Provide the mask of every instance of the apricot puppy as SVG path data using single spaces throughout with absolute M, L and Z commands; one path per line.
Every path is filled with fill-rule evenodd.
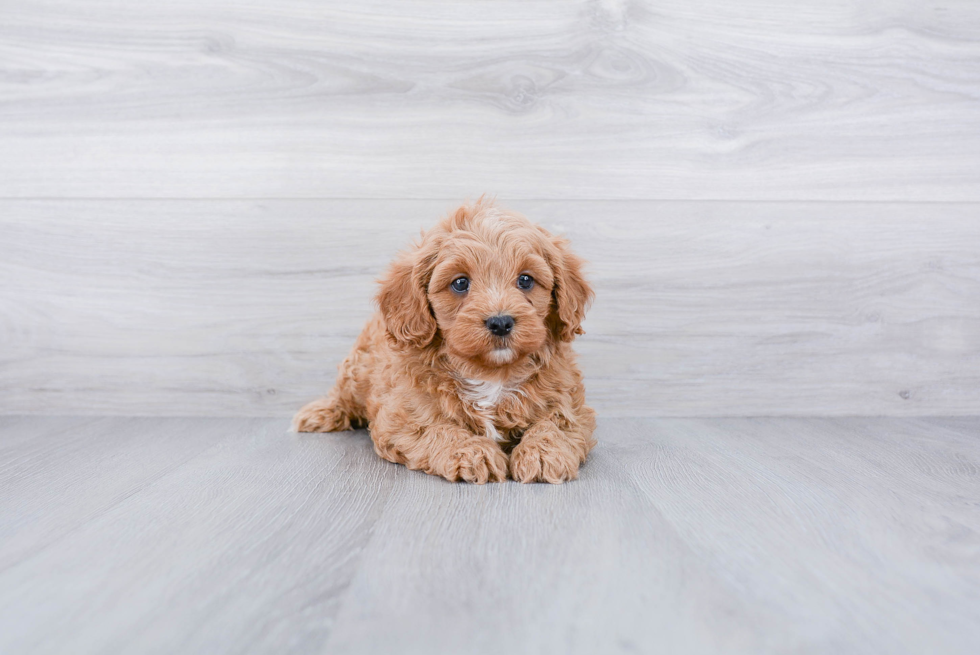
M 522 217 L 483 200 L 463 206 L 423 235 L 422 241 L 393 261 L 376 296 L 380 311 L 368 322 L 347 358 L 340 365 L 336 383 L 327 396 L 303 407 L 294 418 L 293 429 L 303 432 L 328 432 L 368 426 L 378 456 L 449 480 L 482 483 L 505 480 L 509 475 L 517 481 L 559 483 L 576 478 L 579 467 L 593 446 L 594 412 L 585 402 L 583 382 L 571 346 L 594 294 L 581 272 L 582 260 L 572 253 L 565 238 L 556 237 Z

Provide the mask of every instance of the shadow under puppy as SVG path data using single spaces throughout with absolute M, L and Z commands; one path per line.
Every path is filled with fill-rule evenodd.
M 327 396 L 303 407 L 294 418 L 293 429 L 303 432 L 339 431 L 367 425 L 379 457 L 445 478 L 480 483 L 505 480 L 509 473 L 516 481 L 560 483 L 574 478 L 594 443 L 595 412 L 585 404 L 583 380 L 570 344 L 577 334 L 594 293 L 581 272 L 582 260 L 571 252 L 566 239 L 554 236 L 521 216 L 482 199 L 473 205 L 464 205 L 422 236 L 422 241 L 393 261 L 377 296 L 380 311 L 369 321 L 340 367 L 337 381 Z

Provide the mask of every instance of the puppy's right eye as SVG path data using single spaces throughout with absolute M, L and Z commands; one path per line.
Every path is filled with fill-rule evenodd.
M 459 277 L 454 280 L 451 284 L 452 290 L 458 293 L 464 293 L 468 290 L 470 282 L 468 278 L 464 277 Z

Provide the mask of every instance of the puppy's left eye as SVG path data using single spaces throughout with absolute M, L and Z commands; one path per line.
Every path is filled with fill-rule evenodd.
M 534 282 L 533 278 L 529 275 L 525 274 L 521 274 L 517 280 L 517 285 L 520 289 L 524 290 L 528 290 L 532 288 Z

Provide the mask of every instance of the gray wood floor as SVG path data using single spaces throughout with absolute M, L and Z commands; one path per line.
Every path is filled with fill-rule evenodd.
M 599 445 L 577 481 L 561 486 L 503 484 L 480 487 L 449 483 L 376 459 L 364 432 L 320 436 L 287 434 L 285 421 L 272 419 L 0 418 L 0 652 L 5 653 L 441 653 L 974 653 L 980 635 L 980 419 L 609 419 L 599 421 Z

